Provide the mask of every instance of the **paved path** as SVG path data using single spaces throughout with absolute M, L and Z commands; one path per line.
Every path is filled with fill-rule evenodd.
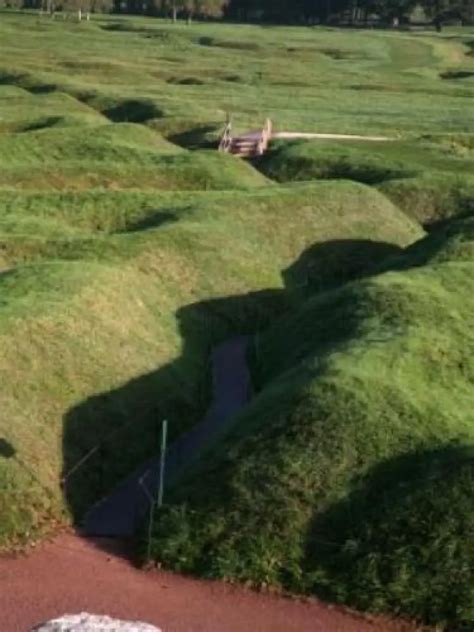
M 250 389 L 250 380 L 246 361 L 247 337 L 238 337 L 224 343 L 217 347 L 212 354 L 213 392 L 213 401 L 204 419 L 189 432 L 172 444 L 168 450 L 166 458 L 166 480 L 168 484 L 173 483 L 183 468 L 196 460 L 202 452 L 232 420 L 235 415 L 248 401 Z M 125 480 L 107 497 L 96 505 L 86 514 L 82 527 L 84 534 L 91 536 L 107 536 L 124 537 L 133 535 L 145 517 L 150 505 L 150 494 L 156 495 L 160 459 L 154 458 L 145 463 Z
M 386 142 L 396 140 L 393 138 L 382 136 L 374 136 L 352 135 L 343 134 L 321 133 L 288 132 L 274 132 L 272 135 L 272 139 L 317 139 L 340 140 L 352 140 L 374 142 Z
M 103 551 L 104 544 L 94 545 L 93 541 L 81 539 L 72 535 L 61 535 L 52 541 L 41 545 L 27 556 L 14 559 L 0 559 L 0 632 L 27 632 L 33 625 L 68 613 L 73 614 L 85 611 L 96 614 L 107 614 L 116 618 L 141 620 L 155 625 L 165 632 L 414 632 L 413 626 L 392 623 L 379 619 L 372 622 L 359 616 L 331 608 L 317 601 L 305 602 L 256 593 L 222 583 L 197 580 L 168 573 L 145 573 L 134 568 L 126 561 Z

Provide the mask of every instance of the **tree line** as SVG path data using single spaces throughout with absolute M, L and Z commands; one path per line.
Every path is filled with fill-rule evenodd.
M 316 24 L 342 24 L 365 25 L 377 23 L 396 25 L 408 22 L 416 10 L 428 21 L 433 21 L 438 25 L 444 20 L 456 19 L 466 23 L 474 23 L 474 0 L 0 0 L 0 6 L 15 8 L 34 8 L 53 14 L 58 10 L 63 12 L 78 11 L 79 15 L 97 12 L 106 12 L 140 14 L 168 17 L 172 20 L 185 19 L 189 22 L 195 18 L 206 19 L 226 18 L 246 22 L 257 21 L 269 21 L 283 23 Z
M 353 24 L 386 23 L 393 25 L 409 22 L 416 9 L 428 21 L 439 19 L 458 19 L 464 22 L 474 21 L 474 0 L 231 0 L 226 11 L 229 15 L 243 21 L 251 20 L 255 18 L 272 21 L 335 24 Z

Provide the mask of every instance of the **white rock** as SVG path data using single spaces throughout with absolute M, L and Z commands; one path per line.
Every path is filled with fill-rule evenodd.
M 162 632 L 159 628 L 147 623 L 120 620 L 105 616 L 98 616 L 85 613 L 74 615 L 67 615 L 44 623 L 34 628 L 30 632 Z

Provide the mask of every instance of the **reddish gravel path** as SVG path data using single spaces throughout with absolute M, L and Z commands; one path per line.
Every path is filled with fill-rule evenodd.
M 381 621 L 371 622 L 358 616 L 330 608 L 316 601 L 305 602 L 251 592 L 216 582 L 200 581 L 167 573 L 145 573 L 135 569 L 125 560 L 112 556 L 91 542 L 65 533 L 49 543 L 44 543 L 27 556 L 14 559 L 0 559 L 0 632 L 26 632 L 32 625 L 66 613 L 85 611 L 128 619 L 137 619 L 157 625 L 167 632 L 414 632 L 412 626 Z

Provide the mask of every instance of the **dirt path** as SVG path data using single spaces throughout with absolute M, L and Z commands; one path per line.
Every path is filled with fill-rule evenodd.
M 168 484 L 173 482 L 184 467 L 196 460 L 203 449 L 209 445 L 248 401 L 250 380 L 246 360 L 246 353 L 248 338 L 242 336 L 230 340 L 218 346 L 212 353 L 213 393 L 213 401 L 204 419 L 177 441 L 168 448 L 166 459 L 166 480 Z M 85 534 L 99 536 L 131 536 L 141 524 L 149 508 L 151 496 L 156 493 L 159 470 L 159 458 L 154 458 L 142 465 L 126 479 L 108 496 L 87 513 L 82 527 Z
M 311 139 L 334 140 L 360 141 L 377 142 L 386 142 L 396 140 L 393 138 L 382 136 L 373 136 L 351 135 L 342 134 L 322 133 L 285 132 L 274 132 L 272 135 L 272 139 Z
M 155 624 L 166 632 L 414 632 L 414 626 L 380 620 L 372 621 L 327 606 L 315 601 L 305 602 L 255 593 L 216 582 L 201 581 L 167 573 L 145 573 L 135 569 L 126 561 L 104 551 L 104 542 L 97 546 L 91 540 L 84 540 L 74 535 L 61 535 L 54 540 L 43 544 L 27 556 L 15 559 L 0 559 L 0 628 L 2 632 L 26 632 L 33 625 L 64 614 L 85 611 L 127 619 L 136 619 Z

